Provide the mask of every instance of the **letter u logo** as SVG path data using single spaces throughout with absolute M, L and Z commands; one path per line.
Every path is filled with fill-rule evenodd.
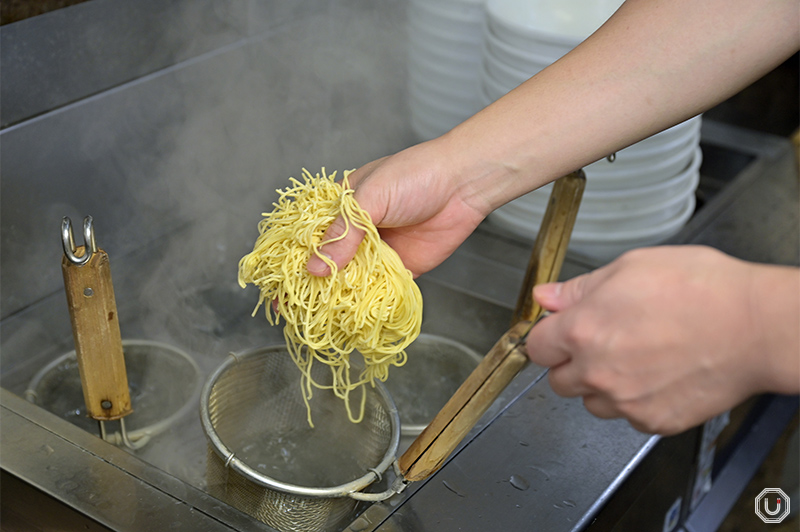
M 769 509 L 768 500 L 765 496 L 764 501 L 764 510 L 768 515 L 773 516 L 777 514 L 781 511 L 781 499 L 779 498 L 777 499 L 777 503 L 776 508 L 774 511 Z

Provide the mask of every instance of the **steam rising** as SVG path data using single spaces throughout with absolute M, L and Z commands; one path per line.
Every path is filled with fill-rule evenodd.
M 241 32 L 239 39 L 193 57 L 186 49 L 175 52 L 190 59 L 58 109 L 45 117 L 3 132 L 6 148 L 41 146 L 29 161 L 20 156 L 3 167 L 17 181 L 4 187 L 5 205 L 12 205 L 15 227 L 4 217 L 3 253 L 14 255 L 16 267 L 4 259 L 4 286 L 22 286 L 4 301 L 6 315 L 41 299 L 14 334 L 4 336 L 3 367 L 26 367 L 4 378 L 4 385 L 21 394 L 30 376 L 54 356 L 52 351 L 31 357 L 29 345 L 19 340 L 45 329 L 71 347 L 68 312 L 63 301 L 58 234 L 61 216 L 68 215 L 78 227 L 84 215 L 93 215 L 98 245 L 109 253 L 123 337 L 161 341 L 189 352 L 206 375 L 232 351 L 283 341 L 280 331 L 249 317 L 258 294 L 237 287 L 237 260 L 251 248 L 262 212 L 269 211 L 277 193 L 303 167 L 352 168 L 407 146 L 413 141 L 406 118 L 404 3 L 392 0 L 307 1 L 289 4 L 252 1 L 246 16 L 216 11 L 208 16 L 230 17 L 231 29 Z M 137 452 L 144 459 L 202 488 L 206 444 L 195 415 Z M 198 24 L 195 9 L 187 9 L 187 20 L 173 24 L 182 33 Z M 181 40 L 168 34 L 152 37 L 164 47 Z M 87 49 L 96 49 L 104 43 L 86 42 Z M 86 41 L 97 40 L 92 32 L 85 32 Z M 39 284 L 23 284 L 31 277 Z

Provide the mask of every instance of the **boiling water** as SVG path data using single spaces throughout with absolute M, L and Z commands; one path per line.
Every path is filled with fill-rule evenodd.
M 299 372 L 286 352 L 278 350 L 242 360 L 218 380 L 212 393 L 211 410 L 215 428 L 220 439 L 238 458 L 252 469 L 275 480 L 299 486 L 322 488 L 338 486 L 360 478 L 381 462 L 391 445 L 391 427 L 390 420 L 376 389 L 366 386 L 367 399 L 363 422 L 354 423 L 349 420 L 345 403 L 329 390 L 315 389 L 310 404 L 314 427 L 309 426 L 307 419 L 308 412 L 302 398 Z M 355 414 L 359 410 L 362 390 L 353 390 L 350 407 Z M 321 364 L 315 381 L 324 383 L 330 372 Z
M 403 367 L 391 368 L 389 377 L 385 384 L 397 405 L 403 425 L 427 425 L 434 416 L 440 410 L 479 363 L 480 357 L 468 348 L 451 340 L 434 335 L 422 334 L 406 350 L 409 359 Z
M 352 445 L 351 438 L 358 440 L 359 426 L 337 428 L 328 423 L 318 423 L 314 429 L 310 428 L 279 436 L 263 435 L 256 440 L 244 446 L 238 456 L 255 470 L 271 478 L 285 482 L 306 487 L 332 487 L 357 479 L 366 473 L 369 466 L 365 465 L 357 446 Z M 343 436 L 343 431 L 349 434 Z
M 129 431 L 147 427 L 168 417 L 186 405 L 198 391 L 199 375 L 196 370 L 186 358 L 156 344 L 133 344 L 124 346 L 124 352 L 129 389 L 133 413 L 126 417 L 126 426 Z M 43 376 L 35 390 L 36 403 L 49 411 L 90 432 L 97 433 L 98 426 L 96 421 L 88 417 L 84 400 L 77 359 L 74 355 L 66 357 Z

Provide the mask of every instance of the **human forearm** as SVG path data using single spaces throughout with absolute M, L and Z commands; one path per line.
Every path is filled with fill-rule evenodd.
M 762 2 L 707 0 L 630 0 L 599 30 L 575 50 L 437 141 L 457 162 L 466 201 L 485 213 L 520 195 L 635 142 L 697 114 L 732 95 L 773 68 L 797 49 L 800 39 L 798 25 L 800 6 L 796 0 L 773 0 Z
M 788 267 L 763 265 L 752 265 L 750 296 L 752 304 L 752 319 L 760 334 L 761 352 L 753 354 L 753 372 L 761 377 L 757 383 L 761 391 L 792 394 L 800 393 L 800 270 Z
M 407 267 L 419 276 L 442 262 L 491 211 L 514 198 L 692 116 L 731 95 L 772 68 L 798 47 L 798 0 L 629 0 L 601 29 L 565 57 L 445 135 L 361 167 L 349 177 L 357 201 L 381 230 L 382 238 L 399 253 Z M 357 230 L 322 248 L 340 268 L 353 257 L 362 237 Z M 330 268 L 318 257 L 309 260 L 309 272 L 326 276 Z M 340 218 L 329 227 L 325 241 L 341 236 L 347 224 Z

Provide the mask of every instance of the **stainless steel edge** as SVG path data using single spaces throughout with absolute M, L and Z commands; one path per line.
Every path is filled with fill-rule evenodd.
M 167 530 L 177 525 L 184 530 L 217 532 L 237 530 L 269 531 L 273 529 L 140 460 L 134 456 L 86 432 L 4 389 L 0 389 L 0 465 L 2 469 L 105 526 L 120 531 Z

